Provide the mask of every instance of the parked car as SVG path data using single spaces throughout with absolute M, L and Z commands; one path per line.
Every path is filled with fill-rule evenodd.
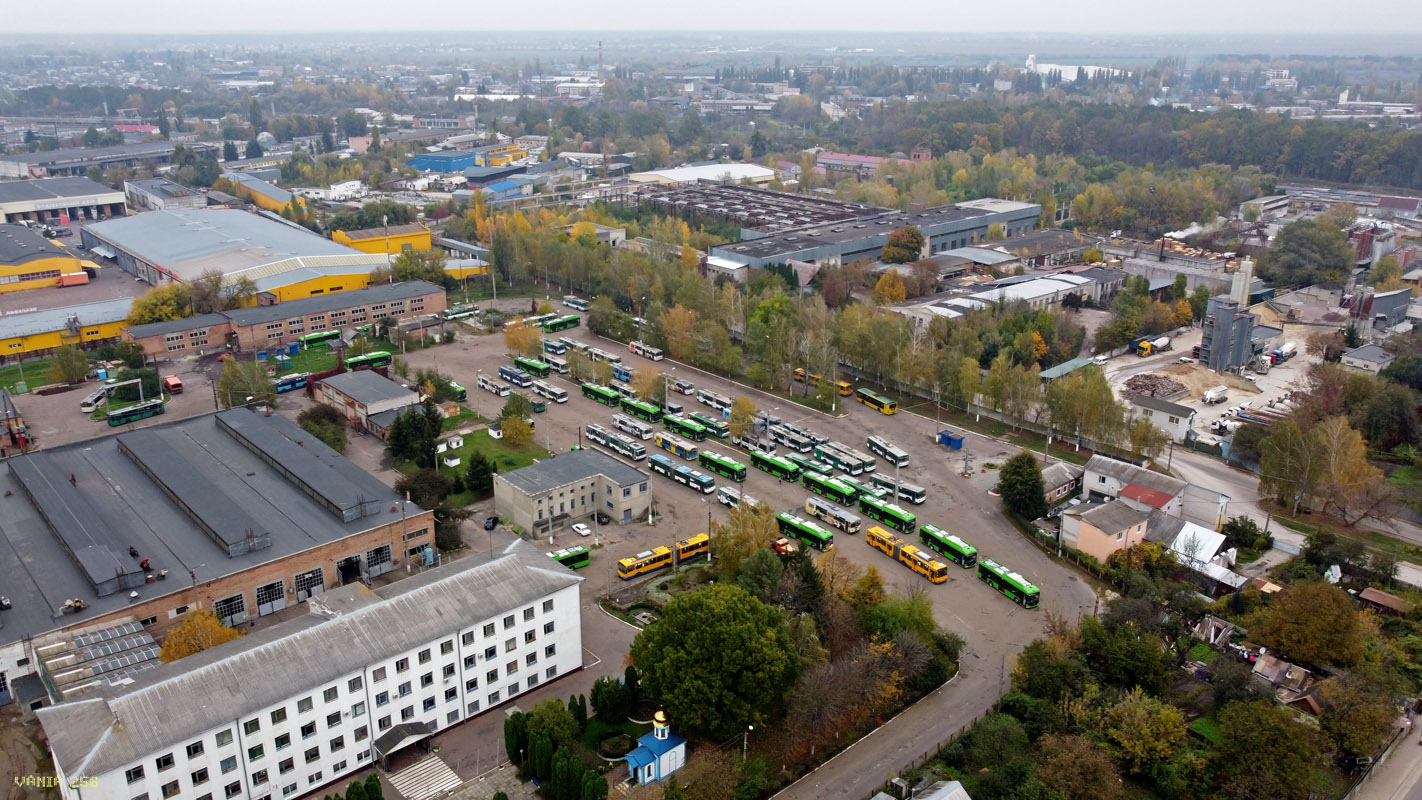
M 595 515 L 597 523 L 603 525 L 610 524 L 612 521 L 610 516 L 598 510 Z
M 588 525 L 581 523 L 576 523 L 571 526 L 572 530 L 579 535 L 585 537 L 591 535 L 592 531 Z
M 491 516 L 486 517 L 484 524 L 484 530 L 491 530 L 497 527 L 499 520 L 497 516 Z

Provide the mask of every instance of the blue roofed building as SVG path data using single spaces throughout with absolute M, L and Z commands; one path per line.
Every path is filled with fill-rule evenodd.
M 624 757 L 629 767 L 630 779 L 641 785 L 646 785 L 663 779 L 686 764 L 686 739 L 671 732 L 664 712 L 658 711 L 654 716 L 652 733 L 643 736 L 638 739 L 638 746 Z
M 497 201 L 529 195 L 532 188 L 530 183 L 507 180 L 487 185 L 483 190 L 488 200 Z
M 479 165 L 477 156 L 473 151 L 443 150 L 417 154 L 406 163 L 421 172 L 456 173 Z

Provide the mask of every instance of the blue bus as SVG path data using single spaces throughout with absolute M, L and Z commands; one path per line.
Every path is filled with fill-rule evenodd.
M 533 380 L 528 374 L 521 370 L 508 366 L 500 366 L 498 370 L 498 374 L 501 379 L 518 386 L 523 387 L 531 386 Z

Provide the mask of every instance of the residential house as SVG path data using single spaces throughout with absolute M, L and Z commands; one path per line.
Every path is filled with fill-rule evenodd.
M 1148 516 L 1120 501 L 1112 501 L 1102 504 L 1089 504 L 1068 510 L 1062 516 L 1062 538 L 1063 542 L 1103 563 L 1116 551 L 1134 547 L 1146 539 Z
M 1169 516 L 1191 521 L 1213 530 L 1219 528 L 1225 520 L 1229 497 L 1214 490 L 1192 484 L 1136 465 L 1096 454 L 1085 465 L 1080 497 L 1084 500 L 1121 499 L 1146 514 L 1153 508 Z
M 1197 412 L 1192 408 L 1157 398 L 1137 394 L 1131 401 L 1133 415 L 1145 417 L 1156 427 L 1163 431 L 1176 443 L 1184 442 L 1192 427 L 1193 420 Z
M 1342 357 L 1342 363 L 1345 368 L 1364 373 L 1376 375 L 1384 369 L 1393 361 L 1395 357 L 1379 346 L 1374 344 L 1368 344 L 1343 352 Z
M 1179 564 L 1193 575 L 1203 590 L 1213 595 L 1222 595 L 1241 588 L 1248 583 L 1248 579 L 1230 570 L 1234 560 L 1234 550 L 1226 547 L 1227 541 L 1223 534 L 1188 521 L 1169 516 L 1156 511 L 1148 514 L 1146 539 L 1160 545 L 1173 554 Z
M 341 411 L 354 430 L 373 432 L 383 440 L 395 418 L 407 408 L 420 402 L 417 393 L 371 370 L 358 370 L 333 375 L 319 383 L 318 400 Z
M 1059 461 L 1046 467 L 1042 470 L 1045 500 L 1050 507 L 1078 492 L 1080 488 L 1084 470 L 1081 466 L 1062 461 Z
M 1389 593 L 1370 587 L 1363 590 L 1358 596 L 1359 604 L 1365 608 L 1373 610 L 1385 615 L 1400 617 L 1408 615 L 1413 609 L 1413 604 Z

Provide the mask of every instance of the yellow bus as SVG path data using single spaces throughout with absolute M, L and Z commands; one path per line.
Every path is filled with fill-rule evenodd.
M 878 526 L 871 526 L 866 533 L 866 541 L 870 546 L 883 552 L 893 558 L 897 550 L 902 544 L 902 539 Z
M 683 563 L 696 556 L 709 551 L 709 535 L 703 532 L 677 542 L 675 546 L 677 563 Z
M 649 551 L 645 551 L 634 556 L 620 560 L 618 566 L 618 574 L 621 579 L 628 580 L 639 575 L 646 574 L 671 566 L 672 562 L 672 550 L 664 546 L 658 546 Z
M 897 402 L 862 387 L 855 394 L 855 399 L 859 402 L 874 408 L 884 414 L 889 415 L 895 414 L 897 410 Z
M 947 566 L 932 558 L 915 546 L 911 545 L 904 545 L 899 549 L 898 560 L 915 572 L 924 576 L 932 583 L 937 584 L 947 581 Z

